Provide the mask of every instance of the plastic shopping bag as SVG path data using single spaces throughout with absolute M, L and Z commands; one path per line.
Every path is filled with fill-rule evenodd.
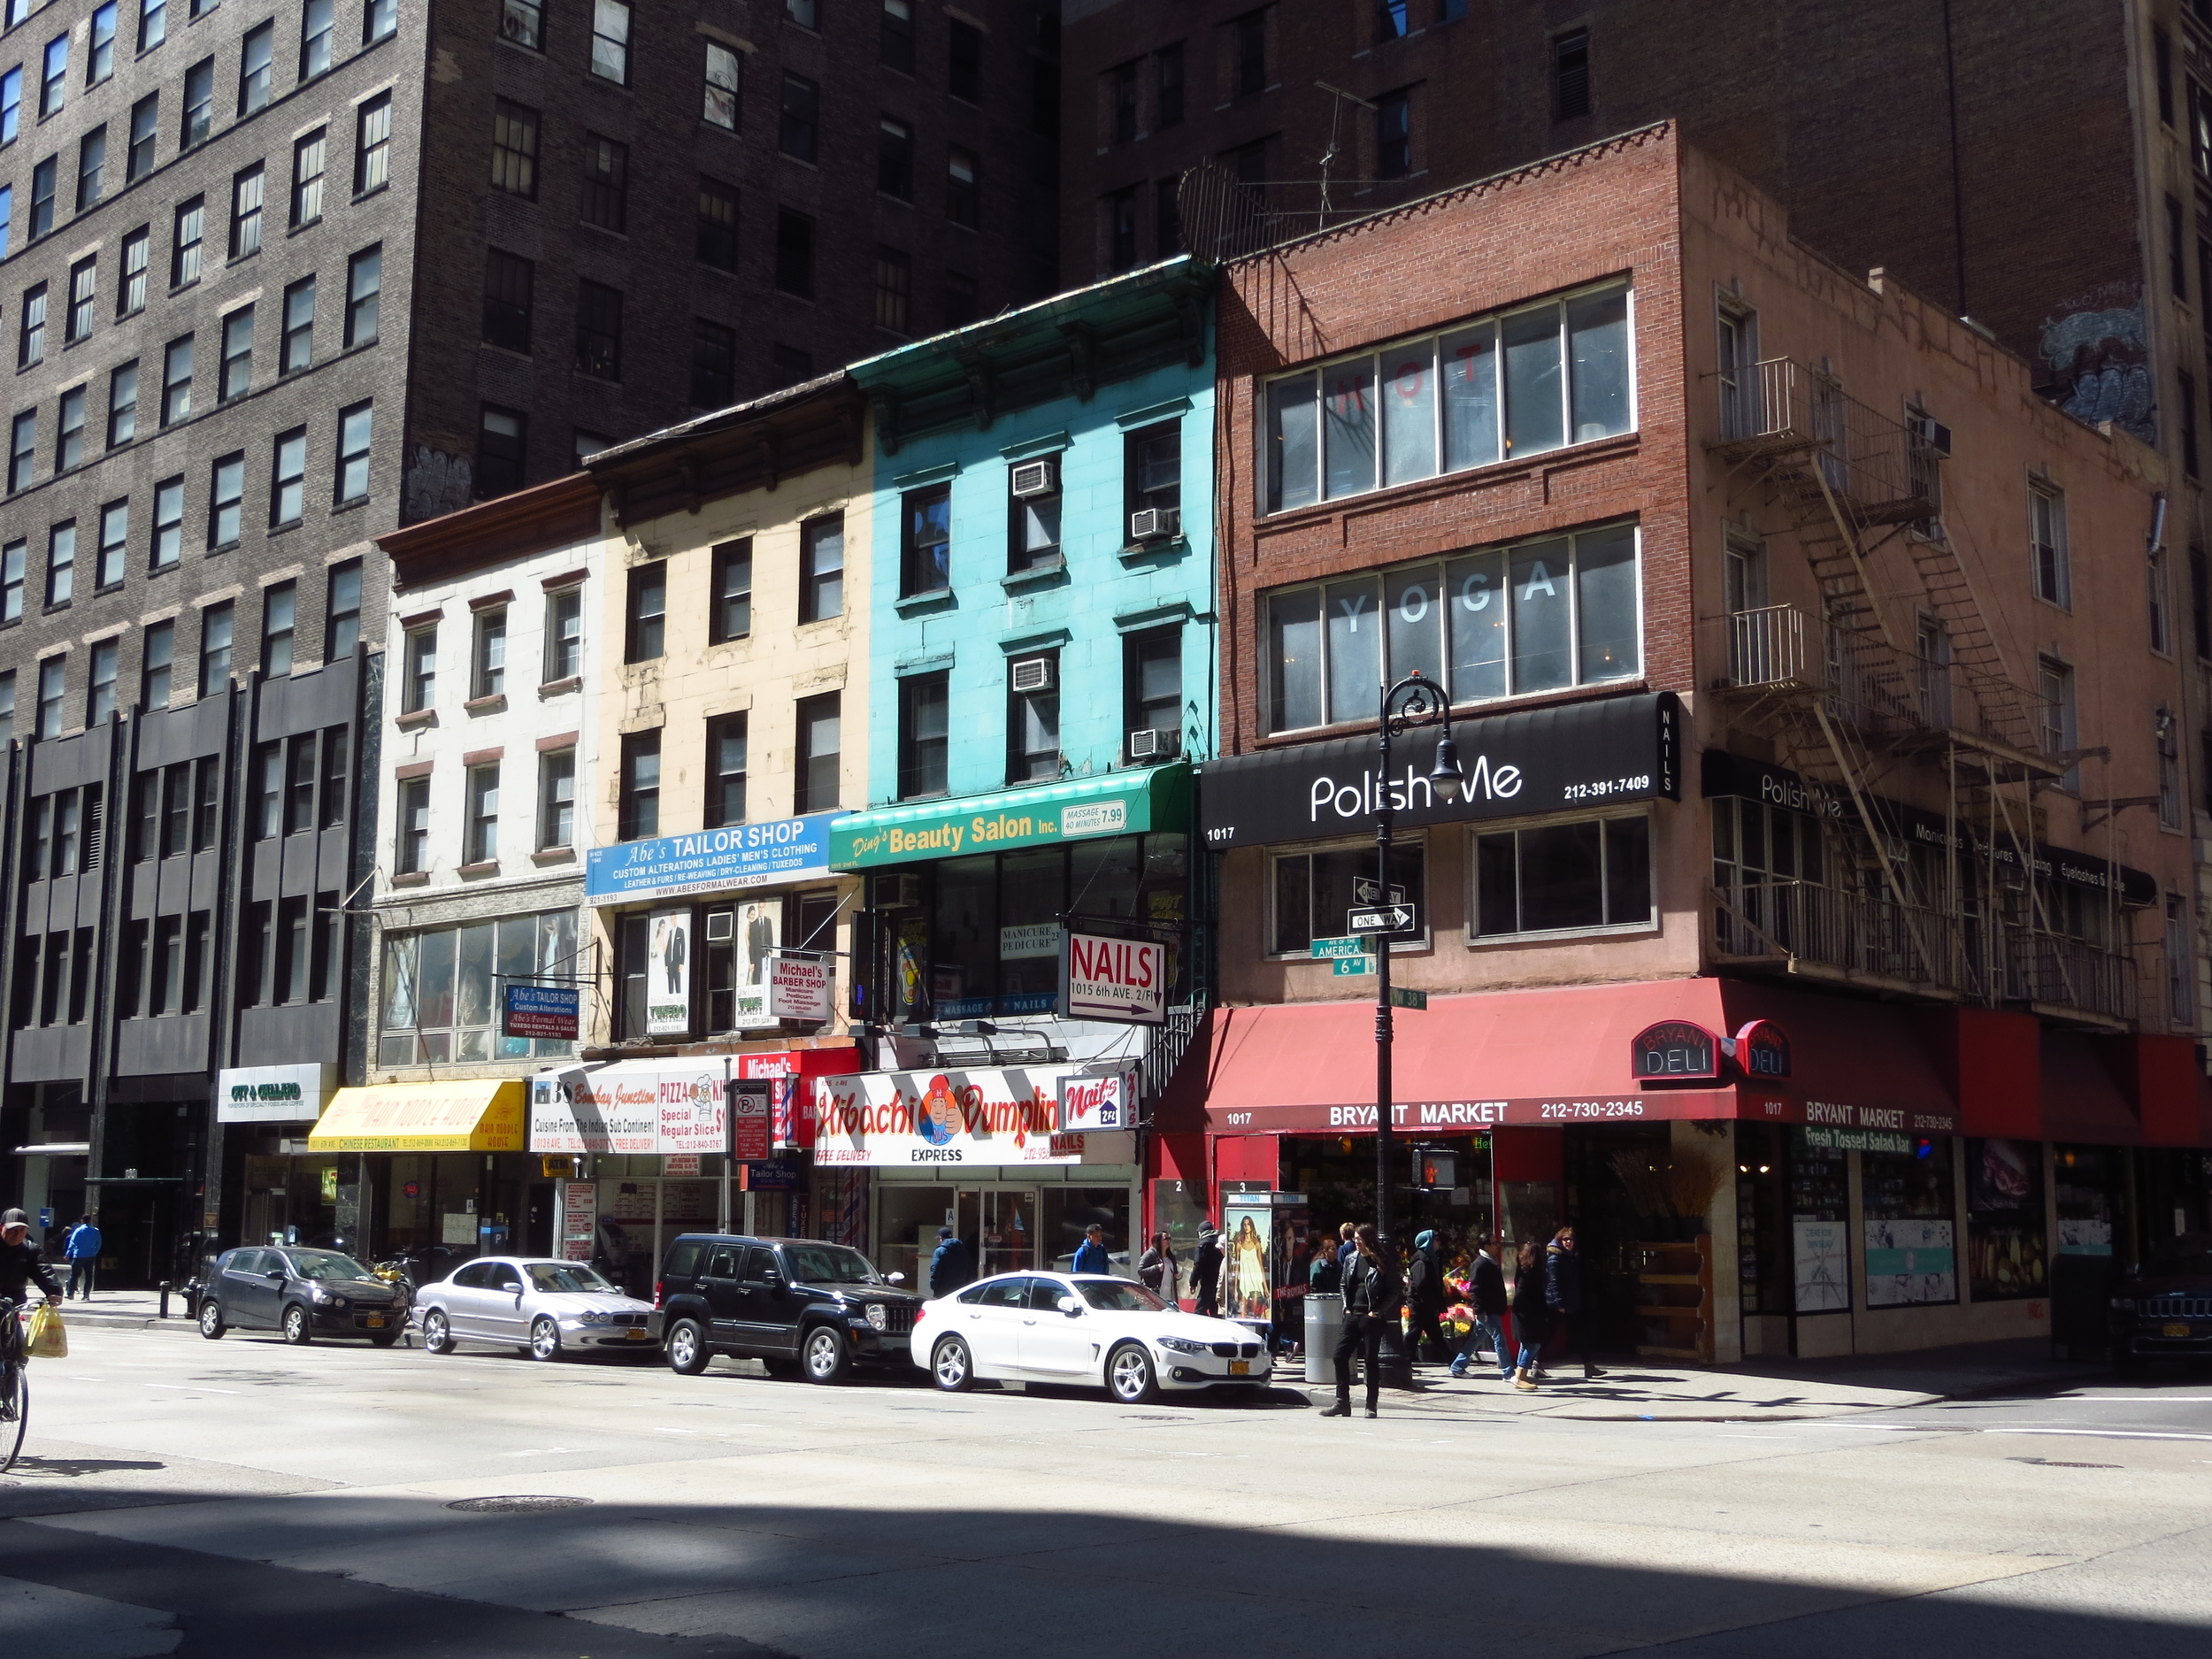
M 32 1317 L 29 1328 L 27 1351 L 32 1357 L 63 1358 L 67 1356 L 68 1348 L 65 1332 L 61 1316 L 51 1301 L 42 1302 Z

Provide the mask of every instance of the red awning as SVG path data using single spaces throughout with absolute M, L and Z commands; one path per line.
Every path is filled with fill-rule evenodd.
M 1678 1118 L 1740 1118 L 1784 1123 L 1814 1122 L 1924 1134 L 1956 1133 L 1957 1110 L 1906 1016 L 1886 1007 L 1747 981 L 1701 978 L 1432 998 L 1425 1010 L 1396 1010 L 1394 1047 L 1394 1128 L 1433 1133 L 1503 1124 L 1604 1123 Z M 1360 1133 L 1374 1126 L 1375 1050 L 1371 1002 L 1325 1002 L 1216 1010 L 1205 1116 L 1212 1133 Z M 1631 1064 L 1631 1040 L 1660 1021 L 1689 1021 L 1721 1038 L 1756 1018 L 1775 1021 L 1790 1037 L 1793 1076 L 1785 1080 L 1665 1087 L 1639 1082 Z
M 2139 1145 L 2144 1140 L 2139 1118 L 2114 1075 L 2099 1056 L 2093 1038 L 2070 1033 L 2044 1030 L 2040 1041 L 2041 1124 L 2046 1140 L 2105 1145 Z

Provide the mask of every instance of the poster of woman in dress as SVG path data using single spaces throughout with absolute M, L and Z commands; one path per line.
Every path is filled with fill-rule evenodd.
M 1271 1317 L 1271 1291 L 1267 1267 L 1271 1216 L 1265 1211 L 1231 1211 L 1231 1233 L 1225 1267 L 1227 1284 L 1223 1308 L 1224 1317 L 1265 1321 Z

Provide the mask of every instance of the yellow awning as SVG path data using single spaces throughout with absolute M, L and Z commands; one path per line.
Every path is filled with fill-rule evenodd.
M 411 1084 L 348 1087 L 337 1091 L 307 1140 L 311 1151 L 502 1152 L 524 1150 L 526 1127 L 526 1083 L 521 1079 L 472 1079 Z

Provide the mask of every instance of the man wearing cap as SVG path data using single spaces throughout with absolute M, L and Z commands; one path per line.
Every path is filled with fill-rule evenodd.
M 28 1241 L 29 1220 L 24 1210 L 11 1208 L 0 1216 L 0 1297 L 20 1303 L 25 1298 L 28 1284 L 35 1282 L 50 1300 L 58 1301 L 64 1298 L 62 1283 L 42 1259 L 37 1248 Z
M 956 1291 L 973 1280 L 975 1275 L 967 1246 L 955 1233 L 953 1228 L 948 1225 L 938 1228 L 938 1243 L 932 1259 L 929 1274 L 929 1286 L 932 1296 L 943 1296 Z

